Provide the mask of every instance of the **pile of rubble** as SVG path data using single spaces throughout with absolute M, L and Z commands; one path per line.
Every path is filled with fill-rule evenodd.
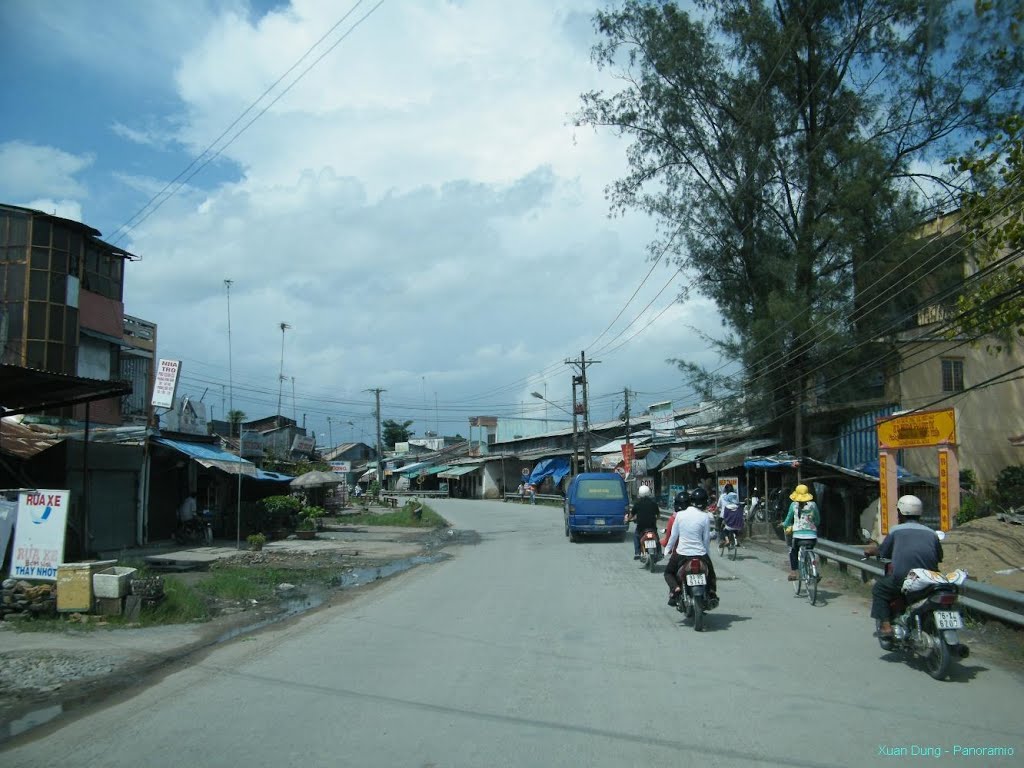
M 8 620 L 31 616 L 56 616 L 56 585 L 52 584 L 34 585 L 28 582 L 11 579 L 3 580 L 0 590 L 0 620 Z

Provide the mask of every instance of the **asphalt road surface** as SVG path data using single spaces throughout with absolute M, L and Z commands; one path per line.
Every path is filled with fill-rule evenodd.
M 698 633 L 667 605 L 662 573 L 645 573 L 632 559 L 632 542 L 590 541 L 571 545 L 564 536 L 560 510 L 551 507 L 466 501 L 437 502 L 436 508 L 459 528 L 479 531 L 481 543 L 454 548 L 454 558 L 403 574 L 345 604 L 222 646 L 132 696 L 37 732 L 0 754 L 0 764 L 10 766 L 174 766 L 667 766 L 860 766 L 911 761 L 988 766 L 1023 764 L 1022 678 L 974 656 L 958 664 L 952 680 L 939 682 L 902 661 L 888 661 L 873 639 L 865 600 L 831 593 L 819 607 L 794 597 L 777 557 L 744 550 L 736 563 L 717 560 L 722 606 L 708 615 L 706 632 Z M 978 748 L 1004 750 L 1002 755 L 963 753 Z

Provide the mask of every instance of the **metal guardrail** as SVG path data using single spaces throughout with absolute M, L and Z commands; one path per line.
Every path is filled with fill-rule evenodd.
M 536 501 L 556 502 L 560 504 L 564 502 L 564 497 L 558 494 L 535 494 Z M 503 502 L 514 501 L 519 502 L 521 498 L 519 493 L 515 492 L 505 492 Z M 523 503 L 529 503 L 530 499 L 529 495 L 522 498 L 524 499 Z
M 1020 626 L 1024 626 L 1024 594 L 968 578 L 967 582 L 960 587 L 960 603 L 971 610 Z M 839 564 L 840 570 L 844 572 L 851 566 L 859 570 L 863 582 L 867 582 L 870 575 L 884 576 L 884 568 L 876 561 L 862 561 L 863 547 L 842 544 L 819 538 L 816 549 L 823 561 L 832 560 Z

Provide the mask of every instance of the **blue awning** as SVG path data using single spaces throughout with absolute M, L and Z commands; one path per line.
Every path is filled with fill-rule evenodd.
M 252 477 L 257 476 L 257 467 L 252 463 L 233 454 L 208 444 L 194 443 L 159 437 L 155 437 L 153 442 L 175 450 L 193 459 L 205 467 L 218 469 L 229 474 L 240 474 Z
M 256 474 L 254 479 L 262 481 L 281 482 L 289 482 L 295 478 L 292 476 L 280 473 L 267 471 L 257 468 Z

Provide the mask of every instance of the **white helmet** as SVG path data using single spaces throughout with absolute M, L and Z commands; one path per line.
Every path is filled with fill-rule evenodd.
M 906 517 L 920 517 L 923 512 L 923 503 L 919 497 L 912 495 L 903 495 L 897 502 L 897 509 L 898 513 Z
M 638 496 L 642 498 L 647 497 L 651 495 L 651 490 L 649 486 L 645 485 L 641 485 L 638 490 Z

